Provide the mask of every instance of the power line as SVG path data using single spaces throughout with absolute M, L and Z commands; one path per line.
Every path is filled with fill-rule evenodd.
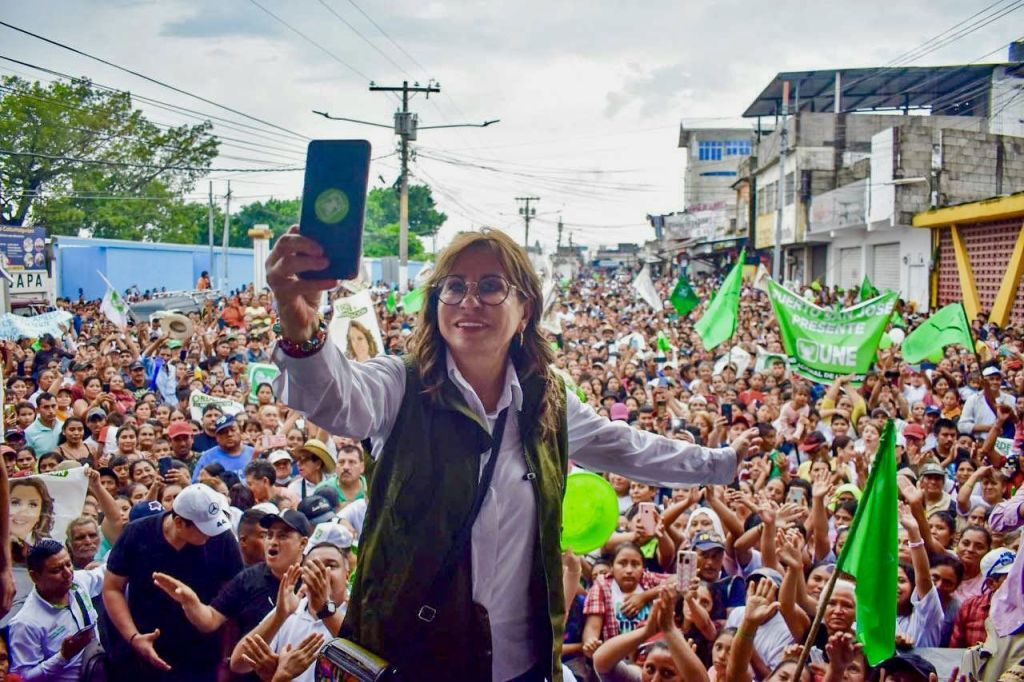
M 149 164 L 130 162 L 122 162 L 94 159 L 85 159 L 31 152 L 24 152 L 0 149 L 0 155 L 23 157 L 41 158 L 52 160 L 117 167 L 136 168 L 144 169 L 211 173 L 216 172 L 253 173 L 304 171 L 305 167 L 255 168 L 210 168 L 187 166 L 178 166 L 158 164 Z
M 998 0 L 992 4 L 915 47 L 903 53 L 884 65 L 871 70 L 847 84 L 842 85 L 844 89 L 849 88 L 877 75 L 890 68 L 907 65 L 937 50 L 947 46 L 988 25 L 994 21 L 1024 6 L 1024 2 L 1017 0 L 1009 0 L 1015 4 L 1007 8 L 1001 8 L 995 12 L 1003 12 L 993 18 L 985 17 L 953 34 L 943 38 L 948 33 L 957 29 L 1006 1 Z
M 303 140 L 309 140 L 308 136 L 278 125 L 207 98 L 182 89 L 155 78 L 143 74 L 137 71 L 119 65 L 65 44 L 48 38 L 0 20 L 0 25 L 79 55 L 106 65 L 178 93 L 201 101 L 234 114 L 288 134 Z
M 402 45 L 397 42 L 366 12 L 353 0 L 347 1 L 361 14 L 389 41 L 425 74 L 429 71 L 405 49 Z
M 217 126 L 276 142 L 288 143 L 292 140 L 275 133 L 270 133 L 254 126 L 186 108 L 156 99 L 143 96 L 87 79 L 73 76 L 44 67 L 0 55 L 0 60 L 8 61 L 74 82 L 84 82 L 93 87 L 116 94 L 124 95 L 134 100 L 141 101 L 168 112 L 205 122 L 217 121 Z M 247 143 L 268 149 L 287 152 L 299 157 L 304 157 L 304 153 L 297 148 L 274 147 L 261 140 L 243 140 L 218 134 L 218 138 Z M 86 110 L 52 98 L 43 97 L 25 90 L 14 89 L 7 86 L 0 86 L 26 97 L 40 101 L 49 102 L 66 109 L 81 111 Z M 155 126 L 166 128 L 178 127 L 173 125 L 150 120 Z M 42 79 L 46 82 L 53 83 L 59 81 Z
M 917 57 L 910 58 L 919 50 L 937 40 L 966 23 L 987 12 L 997 5 L 1001 4 L 1006 0 L 997 0 L 997 1 L 943 31 L 928 39 L 921 44 L 904 52 L 888 62 L 885 66 L 890 66 L 898 64 L 904 60 L 914 61 Z
M 346 68 L 356 75 L 365 80 L 371 80 L 371 78 L 317 42 L 276 14 L 262 5 L 256 0 L 249 0 L 251 3 L 312 45 L 324 53 L 332 59 Z
M 97 141 L 122 140 L 132 142 L 146 143 L 152 148 L 169 150 L 175 152 L 185 151 L 179 146 L 168 144 L 154 145 L 137 137 L 126 135 L 108 134 L 104 131 L 76 126 L 64 126 L 64 129 L 97 135 Z M 291 157 L 257 146 L 253 146 L 242 141 L 234 142 L 225 142 L 234 138 L 206 133 L 210 139 L 217 141 L 220 145 L 237 148 L 246 151 L 261 151 L 270 155 L 292 162 L 297 161 L 295 152 L 291 152 Z M 38 97 L 21 90 L 0 85 L 0 90 L 39 101 L 51 103 L 72 110 L 87 111 L 80 107 L 75 107 L 51 98 Z M 244 159 L 221 153 L 218 149 L 218 157 L 231 160 L 250 160 L 257 163 L 279 163 L 279 161 L 273 161 L 265 159 Z M 155 126 L 162 127 L 154 122 L 150 121 Z M 167 130 L 173 126 L 166 126 Z
M 323 7 L 363 40 L 367 44 L 382 56 L 386 60 L 402 73 L 409 75 L 407 71 L 378 46 L 370 40 L 324 0 L 317 0 Z

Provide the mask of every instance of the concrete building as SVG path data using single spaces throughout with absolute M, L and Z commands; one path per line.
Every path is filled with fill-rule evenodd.
M 752 127 L 724 128 L 688 127 L 681 123 L 678 146 L 686 150 L 686 166 L 683 179 L 684 211 L 663 216 L 663 252 L 673 255 L 682 253 L 690 259 L 707 260 L 717 265 L 720 258 L 732 255 L 739 242 L 746 238 L 746 232 L 738 229 L 736 218 L 737 192 L 732 188 L 738 177 L 740 165 L 752 153 L 755 137 Z
M 852 69 L 779 74 L 743 115 L 759 119 L 781 111 L 783 82 L 791 83 L 790 116 L 786 124 L 788 142 L 784 173 L 780 173 L 780 130 L 760 137 L 750 157 L 742 163 L 735 184 L 738 228 L 744 226 L 740 214 L 754 215 L 751 227 L 753 245 L 769 255 L 775 243 L 779 179 L 785 177 L 781 227 L 784 279 L 797 285 L 819 280 L 827 285 L 856 286 L 866 274 L 880 288 L 898 289 L 904 298 L 924 308 L 931 302 L 929 276 L 933 266 L 933 240 L 925 231 L 912 228 L 913 215 L 925 210 L 1024 190 L 1024 167 L 1020 167 L 1024 139 L 1005 135 L 1013 127 L 1012 116 L 1024 117 L 1024 97 L 1019 103 L 1007 94 L 1024 85 L 1021 63 L 1010 64 L 883 69 Z

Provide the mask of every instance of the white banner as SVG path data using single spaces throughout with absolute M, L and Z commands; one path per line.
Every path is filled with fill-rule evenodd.
M 45 538 L 51 538 L 64 543 L 66 528 L 70 522 L 81 515 L 88 486 L 87 467 L 79 467 L 73 469 L 17 478 L 9 478 L 10 504 L 10 532 L 12 540 L 32 545 Z
M 364 289 L 350 296 L 336 300 L 333 307 L 334 313 L 329 328 L 329 335 L 332 341 L 351 358 L 359 358 L 360 354 L 365 353 L 370 357 L 375 357 L 384 353 L 384 346 L 369 289 Z
M 203 409 L 210 404 L 217 405 L 220 410 L 225 414 L 236 415 L 244 410 L 244 406 L 236 401 L 226 398 L 211 396 L 198 391 L 192 391 L 189 400 L 189 406 L 191 418 L 198 421 L 202 420 Z
M 39 338 L 47 333 L 59 338 L 64 334 L 61 325 L 65 325 L 73 318 L 70 312 L 59 310 L 29 317 L 25 317 L 9 313 L 0 316 L 0 339 L 7 340 L 16 340 L 24 338 Z

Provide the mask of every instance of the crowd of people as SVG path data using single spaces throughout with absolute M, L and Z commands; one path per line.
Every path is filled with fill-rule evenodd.
M 653 311 L 629 285 L 635 272 L 586 269 L 559 286 L 545 320 L 556 363 L 587 409 L 610 421 L 710 448 L 723 448 L 748 429 L 756 429 L 762 445 L 742 461 L 732 484 L 664 487 L 601 471 L 619 496 L 620 525 L 602 548 L 583 556 L 562 555 L 565 604 L 564 680 L 790 680 L 848 534 L 887 420 L 896 422 L 900 496 L 896 655 L 872 668 L 856 640 L 856 586 L 841 577 L 834 583 L 801 680 L 933 680 L 928 648 L 969 648 L 960 671 L 984 680 L 1024 679 L 1024 562 L 1017 553 L 1024 516 L 1020 462 L 1024 441 L 1024 328 L 974 323 L 978 348 L 947 347 L 940 362 L 912 366 L 902 362 L 898 344 L 879 351 L 875 368 L 859 386 L 848 376 L 822 386 L 800 379 L 787 364 L 767 295 L 748 284 L 742 290 L 738 328 L 730 341 L 708 352 L 693 327 L 703 308 L 679 317 L 670 304 Z M 2 507 L 10 509 L 1 607 L 8 608 L 0 669 L 11 680 L 136 679 L 215 680 L 227 675 L 268 680 L 312 680 L 320 647 L 341 633 L 379 444 L 326 430 L 284 402 L 272 382 L 250 385 L 250 366 L 271 361 L 277 336 L 272 295 L 248 288 L 189 314 L 195 334 L 179 339 L 142 319 L 121 330 L 103 316 L 98 301 L 58 301 L 74 317 L 64 333 L 2 344 L 5 384 Z M 388 289 L 372 288 L 383 349 L 365 326 L 352 324 L 344 346 L 352 362 L 379 362 L 374 355 L 404 356 L 420 319 L 386 303 Z M 86 466 L 89 493 L 59 538 L 54 532 L 56 502 L 38 474 L 56 474 Z M 712 298 L 724 272 L 690 277 L 702 300 Z M 836 289 L 816 287 L 807 294 L 826 306 L 844 298 Z M 696 559 L 688 584 L 679 584 L 681 556 Z M 666 272 L 655 284 L 666 300 L 678 273 Z M 911 328 L 926 314 L 900 308 Z M 414 511 L 431 500 L 415 500 L 400 507 Z

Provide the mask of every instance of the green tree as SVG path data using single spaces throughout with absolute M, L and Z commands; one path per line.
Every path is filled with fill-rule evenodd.
M 248 236 L 248 231 L 258 224 L 264 224 L 268 225 L 275 239 L 285 233 L 289 227 L 299 222 L 301 203 L 301 198 L 287 199 L 276 199 L 272 198 L 265 201 L 254 202 L 246 205 L 232 218 L 230 233 L 230 245 L 235 246 L 251 246 L 251 241 Z
M 367 199 L 363 252 L 368 257 L 396 256 L 399 251 L 399 229 L 398 192 L 392 188 L 374 188 L 369 193 Z M 268 224 L 275 238 L 285 232 L 290 226 L 298 223 L 301 210 L 301 199 L 272 199 L 247 204 L 232 218 L 230 232 L 230 245 L 235 246 L 251 246 L 247 231 L 257 224 Z M 432 235 L 447 219 L 446 215 L 437 211 L 430 188 L 424 185 L 410 186 L 409 208 L 410 222 L 409 257 L 424 258 L 427 251 L 419 237 Z M 198 242 L 205 243 L 205 236 Z
M 399 252 L 400 228 L 398 223 L 393 223 L 376 229 L 364 231 L 363 248 L 363 255 L 369 257 L 376 257 L 397 256 Z M 417 258 L 423 256 L 425 252 L 422 242 L 416 235 L 410 234 L 408 252 L 409 258 Z
M 446 214 L 437 211 L 430 187 L 425 185 L 409 185 L 409 225 L 410 235 L 425 236 L 435 233 L 447 219 Z M 399 193 L 396 187 L 390 188 L 375 188 L 370 191 L 367 199 L 366 228 L 368 233 L 399 222 Z
M 98 237 L 156 240 L 196 241 L 198 226 L 194 220 L 197 209 L 187 207 L 180 195 L 192 191 L 198 178 L 206 174 L 217 153 L 218 141 L 211 133 L 211 122 L 162 128 L 147 120 L 132 104 L 130 94 L 94 88 L 89 80 L 57 81 L 46 86 L 11 76 L 0 79 L 4 93 L 0 100 L 0 220 L 18 226 L 28 221 L 46 226 L 52 234 L 77 234 L 82 227 Z

